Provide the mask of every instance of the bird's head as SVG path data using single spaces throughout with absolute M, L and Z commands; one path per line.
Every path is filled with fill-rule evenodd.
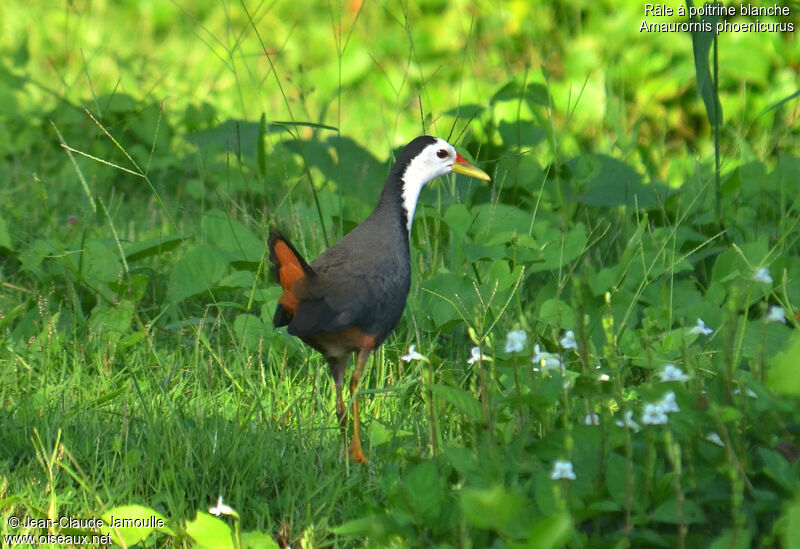
M 402 201 L 407 217 L 407 227 L 410 232 L 417 201 L 422 187 L 435 178 L 452 173 L 460 174 L 487 181 L 492 180 L 485 172 L 470 163 L 461 155 L 449 143 L 442 139 L 430 136 L 420 136 L 409 143 L 399 154 L 392 174 L 402 180 Z

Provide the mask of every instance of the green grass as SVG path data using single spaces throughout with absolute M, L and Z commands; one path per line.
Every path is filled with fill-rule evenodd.
M 690 36 L 640 34 L 641 3 L 474 3 L 214 3 L 201 8 L 147 1 L 0 7 L 0 373 L 0 511 L 3 534 L 82 534 L 86 527 L 15 528 L 9 518 L 160 517 L 164 528 L 113 531 L 115 543 L 131 546 L 472 547 L 794 547 L 798 542 L 798 358 L 800 354 L 800 153 L 796 120 L 798 43 L 791 35 L 746 33 L 720 36 L 718 90 L 723 115 L 718 148 L 695 82 L 712 67 L 695 64 Z M 368 368 L 360 389 L 368 467 L 347 463 L 335 421 L 333 384 L 321 357 L 270 324 L 279 291 L 267 276 L 264 243 L 269 228 L 279 227 L 310 260 L 370 213 L 395 149 L 424 131 L 448 138 L 494 176 L 490 186 L 458 179 L 437 182 L 422 192 L 411 238 L 413 281 L 405 316 Z M 678 408 L 663 425 L 644 425 L 645 410 L 672 391 Z M 571 461 L 576 479 L 551 479 L 558 460 Z M 236 515 L 213 518 L 207 513 L 221 495 Z M 676 364 L 688 379 L 662 382 L 665 365 Z M 505 350 L 512 329 L 527 334 L 521 350 Z M 402 361 L 412 344 L 426 359 Z M 641 429 L 618 426 L 629 412 Z M 572 330 L 577 350 L 560 342 Z M 754 276 L 768 267 L 771 283 Z M 486 360 L 470 360 L 478 345 Z M 712 331 L 697 334 L 698 318 Z

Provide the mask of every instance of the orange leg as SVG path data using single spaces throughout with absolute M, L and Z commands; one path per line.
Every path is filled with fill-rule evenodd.
M 358 353 L 356 366 L 350 381 L 350 391 L 352 400 L 353 414 L 353 438 L 349 448 L 349 453 L 352 460 L 359 463 L 369 463 L 363 452 L 360 437 L 360 419 L 358 405 L 357 390 L 363 370 L 371 350 L 363 349 Z
M 327 358 L 334 381 L 336 393 L 336 413 L 342 437 L 343 447 L 347 448 L 347 437 L 346 433 L 347 419 L 347 412 L 343 398 L 343 379 L 349 357 L 344 357 L 335 357 Z
M 336 394 L 336 413 L 343 441 L 343 446 L 347 447 L 347 437 L 346 433 L 347 417 L 347 413 L 343 399 L 342 383 L 335 384 Z

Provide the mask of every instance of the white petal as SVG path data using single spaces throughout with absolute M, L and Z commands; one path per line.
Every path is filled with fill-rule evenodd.
M 765 284 L 772 284 L 773 280 L 771 276 L 767 267 L 760 267 L 755 273 L 752 278 L 754 281 Z
M 554 464 L 553 469 L 551 473 L 551 479 L 555 480 L 566 479 L 571 480 L 575 480 L 576 478 L 572 463 L 570 461 L 558 460 Z
M 662 382 L 677 381 L 686 382 L 690 377 L 684 374 L 682 370 L 673 364 L 670 363 L 665 365 L 663 369 L 659 372 L 659 376 Z
M 776 305 L 772 305 L 769 309 L 765 318 L 765 322 L 777 322 L 785 324 L 786 323 L 785 314 L 785 310 L 781 307 Z
M 507 337 L 505 349 L 506 352 L 519 352 L 523 350 L 524 346 L 527 341 L 527 335 L 525 331 L 521 330 L 513 330 L 507 334 Z
M 708 441 L 719 446 L 724 447 L 724 443 L 721 438 L 719 434 L 715 432 L 710 432 L 712 433 L 707 434 L 705 438 Z
M 697 323 L 690 331 L 691 334 L 710 335 L 713 333 L 713 329 L 708 328 L 702 319 L 698 318 Z
M 563 337 L 561 338 L 559 342 L 562 348 L 567 349 L 565 350 L 573 349 L 577 350 L 578 346 L 573 331 L 567 331 Z

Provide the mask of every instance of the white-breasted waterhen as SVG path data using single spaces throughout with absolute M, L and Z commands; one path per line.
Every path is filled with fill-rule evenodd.
M 410 142 L 400 153 L 385 182 L 377 207 L 364 221 L 309 265 L 282 233 L 271 231 L 268 242 L 273 275 L 283 288 L 273 319 L 274 326 L 288 326 L 288 332 L 321 353 L 328 363 L 336 387 L 336 413 L 345 438 L 347 414 L 342 396 L 342 385 L 350 354 L 357 353 L 356 365 L 350 381 L 353 415 L 353 437 L 348 451 L 354 461 L 366 463 L 360 440 L 360 424 L 356 391 L 365 365 L 372 351 L 382 344 L 398 323 L 404 310 L 410 286 L 410 261 L 409 236 L 418 197 L 423 186 L 436 177 L 456 173 L 488 181 L 489 175 L 468 162 L 446 141 L 432 136 L 421 136 Z

